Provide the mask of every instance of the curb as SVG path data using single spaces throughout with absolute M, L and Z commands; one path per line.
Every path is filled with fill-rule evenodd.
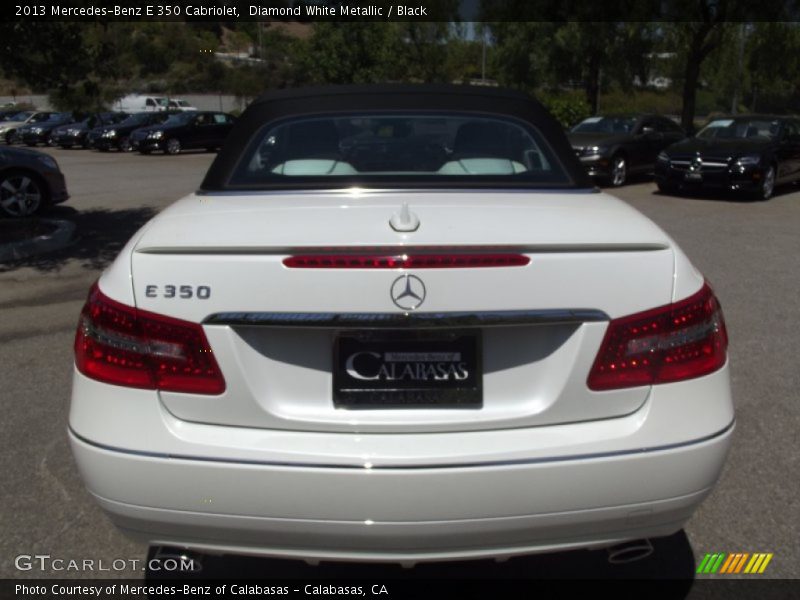
M 39 221 L 56 227 L 53 232 L 29 239 L 5 243 L 0 243 L 0 262 L 10 262 L 35 256 L 62 248 L 72 241 L 76 226 L 74 222 L 62 220 L 43 219 Z

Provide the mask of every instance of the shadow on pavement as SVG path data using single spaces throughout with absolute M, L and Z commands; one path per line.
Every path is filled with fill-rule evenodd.
M 624 564 L 609 564 L 607 550 L 565 552 L 514 557 L 501 564 L 492 560 L 422 563 L 407 570 L 398 565 L 384 564 L 333 562 L 312 566 L 302 561 L 270 559 L 238 556 L 202 556 L 202 572 L 182 574 L 182 578 L 195 580 L 210 579 L 249 580 L 292 579 L 300 580 L 329 579 L 413 580 L 460 579 L 620 579 L 643 580 L 663 579 L 682 580 L 671 587 L 670 598 L 685 598 L 692 586 L 696 567 L 694 554 L 685 532 L 681 531 L 671 536 L 652 540 L 654 551 L 649 557 Z M 176 577 L 176 573 L 147 571 L 146 579 L 154 581 Z M 156 549 L 151 546 L 147 561 L 156 555 Z
M 75 239 L 67 246 L 55 251 L 24 259 L 0 264 L 0 272 L 10 271 L 23 267 L 33 268 L 45 272 L 56 271 L 70 261 L 77 261 L 84 269 L 99 270 L 110 264 L 131 236 L 145 223 L 157 213 L 155 209 L 146 207 L 120 210 L 102 209 L 78 211 L 70 207 L 57 206 L 47 214 L 47 219 L 60 219 L 74 222 L 76 226 Z

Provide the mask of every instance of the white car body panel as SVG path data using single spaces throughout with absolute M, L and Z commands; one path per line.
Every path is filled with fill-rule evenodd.
M 352 189 L 311 191 L 209 192 L 188 195 L 161 213 L 134 236 L 97 283 L 100 294 L 127 307 L 200 325 L 226 385 L 217 395 L 125 387 L 94 380 L 76 367 L 69 421 L 70 444 L 88 489 L 123 532 L 149 543 L 202 550 L 300 558 L 407 562 L 485 557 L 611 545 L 636 538 L 671 534 L 679 530 L 716 483 L 733 436 L 734 420 L 728 366 L 722 353 L 714 370 L 687 380 L 593 391 L 587 381 L 612 320 L 675 303 L 705 290 L 703 277 L 663 230 L 621 201 L 596 190 L 446 189 L 438 190 Z M 405 406 L 343 408 L 335 403 L 334 382 L 336 338 L 360 329 L 335 323 L 389 322 L 408 331 L 425 318 L 453 331 L 452 318 L 467 314 L 458 326 L 477 335 L 482 403 L 465 408 Z M 419 250 L 447 254 L 455 250 L 523 254 L 528 265 L 460 268 L 297 268 L 283 264 L 287 256 L 319 253 L 403 254 Z M 425 283 L 425 294 L 416 310 L 399 308 L 392 296 L 392 284 L 409 272 Z M 721 324 L 721 320 L 688 327 L 676 339 L 655 335 L 654 352 L 675 343 L 680 351 Z M 523 314 L 528 321 L 485 324 L 484 317 Z M 182 287 L 209 290 L 203 297 L 174 293 Z M 399 232 L 389 221 L 406 221 L 420 224 Z

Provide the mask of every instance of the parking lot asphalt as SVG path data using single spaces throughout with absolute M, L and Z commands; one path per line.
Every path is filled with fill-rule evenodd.
M 730 359 L 737 423 L 733 448 L 719 484 L 682 533 L 656 542 L 654 556 L 628 566 L 608 566 L 605 551 L 565 553 L 513 559 L 500 565 L 491 562 L 427 565 L 403 572 L 399 567 L 340 566 L 313 568 L 300 563 L 246 559 L 217 559 L 208 562 L 207 574 L 305 577 L 347 575 L 434 577 L 463 575 L 493 577 L 580 576 L 690 577 L 706 552 L 774 552 L 766 577 L 800 578 L 800 463 L 797 443 L 800 421 L 800 188 L 781 189 L 768 202 L 745 202 L 722 197 L 700 199 L 660 195 L 647 179 L 612 191 L 654 220 L 680 244 L 715 288 L 723 306 L 731 340 Z M 77 242 L 59 252 L 0 267 L 0 399 L 3 412 L 0 457 L 3 508 L 0 518 L 0 577 L 144 577 L 141 565 L 111 568 L 114 559 L 144 561 L 149 549 L 120 535 L 85 491 L 67 445 L 66 427 L 72 367 L 71 348 L 77 318 L 88 288 L 133 233 L 157 211 L 198 186 L 214 155 L 200 152 L 171 157 L 47 149 L 63 166 L 72 199 L 52 212 L 54 217 L 74 220 L 78 229 Z M 16 569 L 15 557 L 40 554 L 67 560 L 95 560 L 94 571 Z M 107 571 L 98 570 L 101 559 Z

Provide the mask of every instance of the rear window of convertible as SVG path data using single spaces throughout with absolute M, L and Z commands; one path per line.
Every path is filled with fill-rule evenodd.
M 505 180 L 536 185 L 562 185 L 571 183 L 569 178 L 541 134 L 529 125 L 511 119 L 489 116 L 427 114 L 415 113 L 324 115 L 283 120 L 266 125 L 254 135 L 237 166 L 229 183 L 234 186 L 257 187 L 261 184 L 271 187 L 300 180 L 341 182 L 349 180 L 357 183 L 386 180 L 423 184 L 432 180 L 465 181 L 480 179 L 501 182 Z

